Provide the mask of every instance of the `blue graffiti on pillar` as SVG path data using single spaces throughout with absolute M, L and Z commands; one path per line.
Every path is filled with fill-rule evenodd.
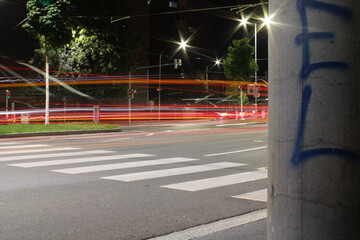
M 301 17 L 302 33 L 296 36 L 295 41 L 296 45 L 302 45 L 302 67 L 300 73 L 300 81 L 305 84 L 312 72 L 321 69 L 328 69 L 347 70 L 349 65 L 345 62 L 337 62 L 335 61 L 311 63 L 310 44 L 311 40 L 321 40 L 334 39 L 336 35 L 332 32 L 309 32 L 309 29 L 307 15 L 307 9 L 314 9 L 326 12 L 334 15 L 338 18 L 344 21 L 348 21 L 353 18 L 353 14 L 350 8 L 328 3 L 322 2 L 315 0 L 297 0 L 297 8 Z M 345 149 L 329 148 L 320 148 L 301 151 L 301 145 L 306 123 L 306 118 L 312 94 L 312 88 L 309 83 L 303 88 L 302 97 L 303 100 L 300 114 L 298 131 L 295 146 L 291 160 L 294 165 L 297 165 L 311 158 L 326 155 L 332 155 L 346 157 L 347 159 L 360 160 L 360 156 L 352 152 Z

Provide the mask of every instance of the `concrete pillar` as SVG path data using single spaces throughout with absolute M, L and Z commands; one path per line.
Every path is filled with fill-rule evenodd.
M 360 62 L 360 1 L 352 0 L 269 0 L 269 10 L 273 22 L 269 30 L 269 149 L 268 240 L 317 240 L 360 239 Z

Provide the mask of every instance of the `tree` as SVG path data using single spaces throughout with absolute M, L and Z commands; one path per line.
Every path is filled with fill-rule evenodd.
M 129 14 L 124 0 L 108 1 L 110 0 L 72 0 L 71 9 L 71 17 L 73 21 L 73 29 L 74 39 L 61 54 L 64 59 L 60 64 L 62 67 L 70 61 L 74 70 L 79 70 L 95 74 L 124 74 L 136 68 L 136 56 L 140 46 L 140 37 L 133 34 L 127 26 L 125 21 L 112 24 L 110 20 L 118 16 L 125 16 Z
M 228 53 L 226 58 L 223 63 L 224 70 L 225 76 L 232 80 L 239 81 L 251 81 L 254 72 L 258 70 L 258 66 L 253 57 L 254 51 L 254 47 L 250 45 L 248 38 L 244 38 L 240 40 L 234 40 L 228 48 Z M 226 91 L 227 98 L 236 100 L 240 105 L 240 103 L 247 104 L 249 101 L 248 96 L 241 91 L 241 88 L 238 87 L 238 84 L 231 84 Z M 242 101 L 240 100 L 242 95 Z
M 251 81 L 251 78 L 256 70 L 258 70 L 258 66 L 253 57 L 254 51 L 254 47 L 250 45 L 248 38 L 244 38 L 240 40 L 233 40 L 232 44 L 233 46 L 229 45 L 227 55 L 223 63 L 224 71 L 225 76 L 232 80 L 239 81 Z
M 102 74 L 107 75 L 122 74 L 126 74 L 136 68 L 136 56 L 139 49 L 141 39 L 127 28 L 124 22 L 111 24 L 111 18 L 115 16 L 120 16 L 127 15 L 128 8 L 125 7 L 124 0 L 108 1 L 110 0 L 71 0 L 66 10 L 67 22 L 71 29 L 72 40 L 60 48 L 48 49 L 47 54 L 51 70 L 58 71 L 79 73 Z M 31 63 L 35 65 L 40 65 L 44 64 L 44 59 L 45 49 L 41 48 L 36 50 Z M 92 86 L 77 86 L 92 92 Z M 119 86 L 113 86 L 107 91 L 115 91 L 114 88 L 119 88 Z M 101 90 L 97 85 L 95 90 Z M 117 91 L 127 91 L 121 88 Z M 81 77 L 81 75 L 73 75 L 77 77 Z M 59 77 L 64 74 L 58 74 Z
M 125 36 L 119 39 L 115 42 L 110 41 L 105 34 L 101 34 L 84 28 L 72 31 L 74 36 L 73 40 L 62 48 L 49 51 L 49 61 L 51 66 L 51 70 L 63 72 L 98 74 L 108 75 L 121 74 L 127 74 L 131 70 L 136 68 L 136 54 L 139 44 L 130 37 Z M 36 65 L 42 64 L 44 51 L 43 49 L 37 49 L 31 62 Z
M 46 80 L 45 120 L 45 124 L 49 125 L 49 65 L 48 54 L 50 49 L 61 47 L 70 41 L 72 37 L 71 27 L 67 17 L 68 17 L 68 8 L 70 5 L 70 0 L 29 0 L 26 7 L 27 7 L 28 12 L 25 24 L 23 26 L 29 34 L 38 39 L 40 44 L 44 49 L 45 64 L 46 72 L 45 76 Z

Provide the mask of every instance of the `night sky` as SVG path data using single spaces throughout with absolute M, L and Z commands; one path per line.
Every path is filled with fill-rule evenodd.
M 26 18 L 26 0 L 0 0 L 0 20 L 1 42 L 0 54 L 5 56 L 26 61 L 30 59 L 33 53 L 33 50 L 36 44 L 35 40 L 28 36 L 26 32 L 21 26 L 15 27 L 19 23 Z
M 27 62 L 33 55 L 33 51 L 37 44 L 37 41 L 30 37 L 21 26 L 14 27 L 26 18 L 26 4 L 27 0 L 0 0 L 0 19 L 1 41 L 0 55 L 6 56 L 15 59 L 19 59 Z M 219 29 L 219 34 L 213 34 L 209 37 L 215 38 L 217 52 L 216 53 L 217 57 L 224 57 L 228 46 L 233 38 L 242 38 L 244 33 L 242 28 L 235 33 L 231 33 L 237 23 L 226 18 L 222 19 L 220 18 L 216 23 L 214 28 Z M 266 36 L 262 32 L 257 35 L 259 40 L 258 45 L 258 59 L 266 59 L 267 57 Z M 221 6 L 230 6 L 232 5 L 248 3 L 250 1 L 228 0 L 209 0 Z M 224 10 L 225 13 L 231 14 L 229 10 Z M 224 25 L 228 27 L 228 29 L 224 29 Z

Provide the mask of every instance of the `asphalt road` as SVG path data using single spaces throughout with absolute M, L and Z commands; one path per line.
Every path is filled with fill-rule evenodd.
M 266 196 L 265 191 L 267 183 L 267 124 L 250 124 L 244 125 L 214 122 L 207 124 L 166 124 L 154 126 L 126 126 L 123 132 L 116 133 L 0 139 L 0 239 L 147 239 L 259 210 L 266 208 Z

